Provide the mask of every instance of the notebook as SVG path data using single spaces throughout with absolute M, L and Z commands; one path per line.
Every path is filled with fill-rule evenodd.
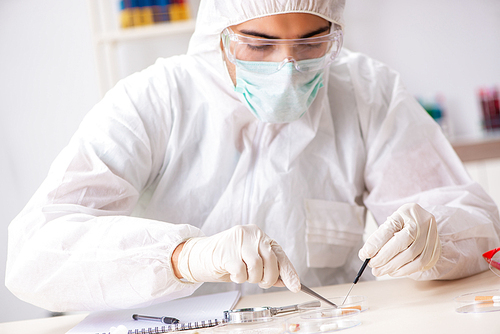
M 234 308 L 240 297 L 240 291 L 231 291 L 222 293 L 183 298 L 144 308 L 138 309 L 111 311 L 96 312 L 90 314 L 76 326 L 65 334 L 105 334 L 109 333 L 111 327 L 117 327 L 122 324 L 127 328 L 128 332 L 133 334 L 138 333 L 142 334 L 157 333 L 168 333 L 173 331 L 173 327 L 158 321 L 133 320 L 131 315 L 136 314 L 156 316 L 164 316 L 173 317 L 179 319 L 181 323 L 187 323 L 191 324 L 208 321 L 222 320 L 224 311 Z

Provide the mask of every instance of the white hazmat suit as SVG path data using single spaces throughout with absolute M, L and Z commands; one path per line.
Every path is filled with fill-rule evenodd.
M 159 60 L 152 66 L 121 81 L 86 116 L 77 132 L 52 165 L 47 178 L 24 209 L 10 225 L 6 284 L 13 293 L 23 300 L 54 311 L 97 310 L 146 306 L 191 294 L 200 285 L 181 282 L 173 276 L 170 259 L 173 249 L 181 242 L 189 238 L 215 234 L 237 225 L 255 224 L 283 248 L 303 283 L 311 287 L 352 281 L 361 264 L 357 254 L 362 245 L 366 209 L 370 210 L 379 225 L 405 203 L 416 203 L 435 216 L 442 254 L 433 268 L 412 274 L 411 278 L 423 280 L 460 278 L 488 268 L 480 254 L 499 245 L 500 226 L 497 207 L 479 185 L 472 181 L 438 126 L 404 88 L 397 73 L 364 55 L 344 50 L 325 72 L 324 83 L 312 105 L 302 118 L 291 123 L 275 124 L 259 122 L 239 99 L 222 60 L 220 34 L 224 28 L 258 17 L 289 12 L 313 13 L 342 26 L 343 1 L 321 0 L 202 0 L 188 54 Z M 221 289 L 241 288 L 245 294 L 260 291 L 256 284 L 211 283 Z

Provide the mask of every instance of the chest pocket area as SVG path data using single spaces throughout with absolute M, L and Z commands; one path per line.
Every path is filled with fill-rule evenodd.
M 306 221 L 306 232 L 307 266 L 314 268 L 334 268 L 343 266 L 350 254 L 354 251 L 358 251 L 355 247 L 362 242 L 364 228 L 365 214 L 366 208 L 346 203 L 311 199 L 305 199 Z

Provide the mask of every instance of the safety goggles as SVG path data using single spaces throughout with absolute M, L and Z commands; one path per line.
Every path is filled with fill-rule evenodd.
M 296 39 L 271 39 L 250 37 L 234 33 L 230 28 L 226 28 L 221 34 L 222 42 L 227 59 L 240 68 L 248 69 L 250 67 L 244 64 L 248 62 L 260 62 L 273 63 L 277 66 L 272 67 L 276 72 L 288 63 L 293 63 L 296 69 L 301 72 L 314 71 L 324 68 L 336 58 L 342 46 L 343 38 L 342 30 L 335 29 L 326 35 L 315 37 Z
M 500 248 L 497 248 L 486 252 L 482 255 L 485 260 L 489 263 L 489 267 L 491 271 L 492 271 L 498 276 L 500 276 Z

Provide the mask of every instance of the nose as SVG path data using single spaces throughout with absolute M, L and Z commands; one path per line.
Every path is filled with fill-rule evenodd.
M 299 70 L 299 66 L 297 62 L 300 59 L 297 59 L 296 50 L 297 49 L 292 46 L 294 45 L 280 45 L 280 46 L 276 51 L 275 57 L 275 61 L 280 62 L 278 69 L 280 70 L 280 69 L 288 63 L 293 63 L 294 67 L 298 70 Z
M 296 55 L 296 47 L 295 49 L 293 45 L 280 45 L 275 52 L 276 52 L 275 56 L 276 61 L 280 61 L 286 59 L 294 60 L 296 61 L 297 60 Z

